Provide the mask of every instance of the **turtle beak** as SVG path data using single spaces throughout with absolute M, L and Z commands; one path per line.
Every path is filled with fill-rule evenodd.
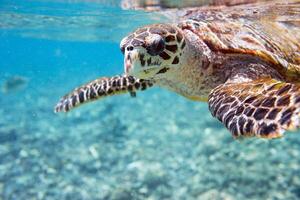
M 128 57 L 124 59 L 124 70 L 126 74 L 129 74 L 132 68 L 132 65 L 130 56 L 128 56 Z
M 139 76 L 143 70 L 139 59 L 139 55 L 138 51 L 134 50 L 133 50 L 129 52 L 125 52 L 124 65 L 124 70 L 127 75 L 136 76 L 134 77 L 139 77 Z

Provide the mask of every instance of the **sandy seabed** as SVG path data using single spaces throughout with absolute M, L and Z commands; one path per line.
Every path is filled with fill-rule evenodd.
M 37 199 L 137 199 L 289 199 L 300 199 L 300 138 L 298 133 L 289 133 L 284 138 L 270 141 L 259 139 L 235 141 L 221 123 L 211 117 L 206 103 L 191 102 L 170 92 L 154 89 L 138 94 L 137 98 L 132 98 L 128 95 L 110 98 L 83 106 L 67 114 L 54 114 L 52 110 L 59 93 L 66 90 L 61 89 L 53 94 L 49 94 L 50 88 L 44 88 L 33 93 L 22 92 L 1 96 L 0 119 L 0 189 L 1 199 L 16 199 L 20 200 Z

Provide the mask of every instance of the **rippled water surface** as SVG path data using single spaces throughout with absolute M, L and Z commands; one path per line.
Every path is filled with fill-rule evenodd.
M 234 141 L 227 130 L 216 120 L 211 117 L 206 103 L 192 102 L 170 92 L 157 88 L 137 94 L 137 99 L 126 95 L 109 98 L 83 106 L 67 114 L 53 114 L 53 108 L 59 98 L 74 87 L 98 77 L 123 73 L 123 58 L 119 48 L 119 41 L 129 32 L 140 25 L 168 21 L 163 15 L 158 13 L 145 13 L 141 11 L 125 11 L 120 8 L 118 1 L 97 2 L 69 1 L 13 1 L 5 0 L 0 2 L 0 195 L 0 199 L 26 200 L 31 199 L 202 199 L 300 199 L 300 134 L 289 134 L 284 138 L 270 141 L 262 140 L 252 140 Z

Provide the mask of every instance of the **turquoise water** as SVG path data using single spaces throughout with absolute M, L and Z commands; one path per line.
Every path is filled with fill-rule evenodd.
M 0 199 L 26 200 L 31 199 L 196 199 L 300 199 L 300 135 L 292 133 L 281 139 L 269 141 L 259 139 L 236 141 L 218 121 L 212 118 L 205 103 L 192 102 L 170 92 L 157 88 L 138 93 L 136 99 L 126 95 L 109 98 L 83 106 L 67 114 L 53 114 L 53 108 L 60 97 L 75 87 L 98 77 L 123 73 L 123 58 L 119 48 L 119 40 L 134 28 L 143 25 L 167 20 L 159 14 L 120 10 L 118 1 L 102 3 L 59 1 L 0 1 L 0 82 L 2 86 L 15 76 L 25 77 L 21 88 L 12 87 L 0 94 Z

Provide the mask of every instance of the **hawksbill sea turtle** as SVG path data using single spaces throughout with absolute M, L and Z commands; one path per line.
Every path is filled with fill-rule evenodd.
M 97 79 L 77 88 L 62 98 L 55 107 L 55 112 L 67 111 L 86 102 L 122 93 L 130 93 L 133 97 L 137 91 L 147 89 L 153 86 L 159 86 L 175 92 L 191 100 L 208 102 L 211 113 L 227 127 L 235 138 L 245 137 L 276 138 L 283 136 L 285 130 L 294 130 L 300 126 L 300 7 L 300 1 L 277 1 L 229 7 L 211 7 L 193 8 L 181 10 L 177 23 L 155 24 L 139 28 L 121 41 L 120 48 L 124 55 L 124 74 L 107 78 L 106 77 Z

